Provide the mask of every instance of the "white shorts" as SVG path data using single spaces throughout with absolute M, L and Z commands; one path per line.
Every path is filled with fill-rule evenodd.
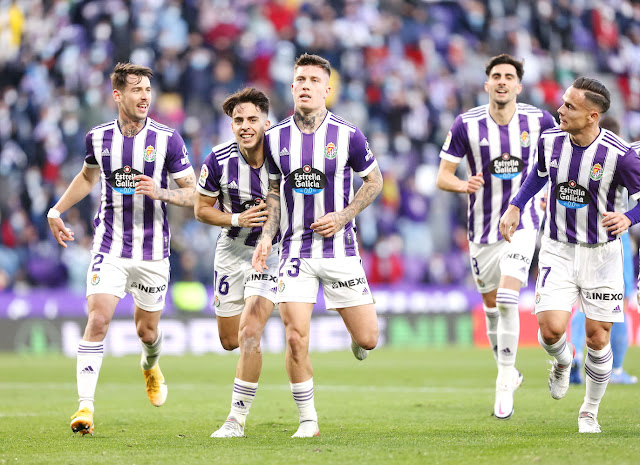
M 374 303 L 360 258 L 359 256 L 339 258 L 289 258 L 280 264 L 277 302 L 293 302 L 316 303 L 319 284 L 322 283 L 325 301 L 327 309 L 345 308 Z
M 523 286 L 527 285 L 530 266 L 535 250 L 538 230 L 532 229 L 522 229 L 515 232 L 510 243 L 505 240 L 492 244 L 480 244 L 469 242 L 469 246 L 471 267 L 478 291 L 482 294 L 498 289 L 501 276 L 511 276 L 522 282 Z
M 87 275 L 87 296 L 103 293 L 123 298 L 127 292 L 132 295 L 135 304 L 143 310 L 152 312 L 162 310 L 165 304 L 170 272 L 169 259 L 153 260 L 141 260 L 117 257 L 108 254 L 98 253 L 92 253 L 92 258 Z
M 241 314 L 244 308 L 245 300 L 251 296 L 262 296 L 275 303 L 276 299 L 278 263 L 278 246 L 274 245 L 266 261 L 268 268 L 262 273 L 258 273 L 250 266 L 255 248 L 246 245 L 241 241 L 235 241 L 225 236 L 221 236 L 218 240 L 215 257 L 214 276 L 214 308 L 217 316 L 224 317 L 229 317 Z
M 589 246 L 566 243 L 543 237 L 539 258 L 539 273 L 536 285 L 535 313 L 550 310 L 560 310 L 571 312 L 579 296 L 581 301 L 581 308 L 587 317 L 593 320 L 607 322 L 624 322 L 624 300 L 623 259 L 621 240 L 616 240 L 594 246 Z

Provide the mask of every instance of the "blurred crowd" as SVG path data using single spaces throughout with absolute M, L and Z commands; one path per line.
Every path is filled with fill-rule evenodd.
M 466 0 L 453 1 L 413 0 L 56 0 L 0 0 L 0 288 L 28 288 L 32 286 L 67 286 L 83 291 L 92 233 L 91 221 L 97 209 L 98 190 L 63 216 L 77 239 L 63 250 L 50 235 L 45 214 L 81 168 L 84 156 L 84 136 L 91 127 L 116 117 L 109 76 L 116 62 L 128 60 L 154 69 L 152 118 L 179 130 L 186 141 L 196 173 L 211 147 L 231 137 L 230 120 L 219 109 L 226 95 L 248 84 L 261 88 L 270 96 L 272 123 L 292 114 L 291 86 L 294 58 L 305 52 L 321 54 L 334 66 L 330 109 L 363 129 L 385 177 L 383 194 L 358 217 L 360 248 L 371 283 L 402 282 L 436 284 L 466 284 L 470 281 L 466 237 L 466 197 L 438 191 L 435 185 L 440 147 L 456 115 L 486 101 L 484 65 L 490 56 L 505 52 L 525 60 L 524 90 L 518 100 L 547 109 L 555 116 L 563 92 L 579 74 L 601 79 L 612 90 L 612 113 L 621 120 L 626 139 L 640 139 L 640 4 L 627 0 Z M 211 282 L 217 229 L 196 222 L 191 211 L 172 207 L 172 280 Z

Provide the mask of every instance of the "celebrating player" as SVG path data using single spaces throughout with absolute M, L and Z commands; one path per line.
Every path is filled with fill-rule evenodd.
M 83 434 L 94 433 L 94 395 L 103 358 L 103 342 L 118 302 L 127 292 L 132 295 L 135 303 L 134 321 L 142 346 L 141 362 L 148 397 L 153 405 L 161 406 L 167 398 L 167 386 L 158 364 L 163 338 L 158 324 L 165 299 L 169 277 L 169 249 L 170 235 L 165 202 L 192 208 L 195 189 L 195 178 L 186 147 L 180 133 L 149 118 L 148 113 L 152 97 L 150 80 L 153 70 L 140 65 L 117 63 L 111 76 L 114 98 L 118 108 L 118 119 L 93 128 L 86 136 L 86 155 L 83 168 L 47 215 L 50 228 L 59 244 L 67 248 L 65 241 L 74 241 L 73 232 L 65 227 L 60 215 L 88 195 L 98 180 L 101 185 L 101 204 L 94 220 L 95 231 L 92 249 L 92 260 L 87 275 L 88 321 L 77 351 L 77 382 L 80 405 L 71 422 L 72 431 Z M 170 179 L 174 179 L 180 188 L 173 190 L 168 188 Z
M 482 296 L 488 337 L 498 368 L 494 409 L 494 416 L 499 419 L 509 419 L 514 411 L 513 393 L 522 383 L 522 375 L 515 367 L 520 328 L 518 304 L 520 287 L 527 282 L 529 269 L 534 252 L 540 218 L 537 203 L 530 203 L 524 210 L 522 224 L 514 235 L 512 243 L 505 242 L 499 232 L 499 218 L 532 169 L 534 150 L 542 131 L 555 126 L 555 121 L 549 113 L 525 104 L 517 103 L 516 99 L 522 88 L 523 63 L 504 53 L 492 58 L 486 66 L 485 90 L 489 95 L 489 104 L 474 108 L 457 117 L 442 149 L 437 184 L 440 189 L 469 195 L 468 218 L 468 234 L 471 264 L 477 288 Z M 458 178 L 455 173 L 459 164 L 466 155 L 468 182 Z
M 586 394 L 578 415 L 578 425 L 580 433 L 599 433 L 598 409 L 611 375 L 613 358 L 609 341 L 612 323 L 624 321 L 623 254 L 619 235 L 640 220 L 640 204 L 624 214 L 621 210 L 621 188 L 626 186 L 632 199 L 640 199 L 640 160 L 634 150 L 618 136 L 598 125 L 601 116 L 610 107 L 610 93 L 602 83 L 594 79 L 579 77 L 563 95 L 563 104 L 559 109 L 560 127 L 543 133 L 538 144 L 535 169 L 527 179 L 500 221 L 500 232 L 509 242 L 519 224 L 520 213 L 528 201 L 550 180 L 550 196 L 546 208 L 546 223 L 540 251 L 535 310 L 538 319 L 540 344 L 554 360 L 549 379 L 549 387 L 552 398 L 559 399 L 567 393 L 574 348 L 567 340 L 566 331 L 574 304 L 580 298 L 586 321 L 587 356 L 585 360 Z
M 305 54 L 296 60 L 292 89 L 295 114 L 268 130 L 265 139 L 265 147 L 270 160 L 270 182 L 267 202 L 269 215 L 253 257 L 253 266 L 259 273 L 265 269 L 275 235 L 279 226 L 282 234 L 278 289 L 278 299 L 280 314 L 285 326 L 286 344 L 286 366 L 294 399 L 299 409 L 300 425 L 293 437 L 313 437 L 319 434 L 318 419 L 314 404 L 313 370 L 308 352 L 310 320 L 321 281 L 327 307 L 338 311 L 351 335 L 354 355 L 361 360 L 376 346 L 378 338 L 378 323 L 372 297 L 359 255 L 354 219 L 382 190 L 382 176 L 362 131 L 327 110 L 325 101 L 331 91 L 329 83 L 331 64 L 321 56 Z M 353 196 L 353 172 L 365 182 Z
M 211 437 L 220 438 L 244 436 L 245 421 L 257 390 L 262 364 L 260 341 L 265 324 L 273 311 L 277 286 L 278 246 L 274 247 L 267 259 L 269 268 L 263 273 L 255 273 L 251 264 L 252 254 L 267 216 L 265 199 L 267 194 L 268 174 L 264 161 L 263 142 L 265 129 L 269 127 L 269 99 L 264 93 L 254 88 L 246 88 L 228 97 L 223 104 L 223 111 L 232 118 L 231 125 L 235 138 L 213 148 L 204 162 L 198 182 L 194 209 L 196 218 L 202 222 L 223 227 L 217 243 L 215 258 L 214 284 L 215 292 L 214 303 L 221 341 L 225 349 L 232 350 L 239 346 L 240 353 L 231 401 L 231 410 L 226 421 Z M 221 209 L 214 208 L 217 201 Z

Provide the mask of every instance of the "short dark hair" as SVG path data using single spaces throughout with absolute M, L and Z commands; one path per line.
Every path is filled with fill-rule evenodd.
M 266 115 L 269 113 L 269 99 L 265 93 L 253 87 L 248 87 L 234 93 L 226 98 L 222 105 L 223 112 L 230 117 L 232 117 L 233 111 L 236 106 L 241 103 L 253 103 L 258 110 Z
M 601 113 L 605 113 L 610 107 L 610 93 L 603 83 L 595 79 L 584 77 L 579 77 L 573 82 L 572 86 L 576 89 L 584 90 L 585 98 L 600 107 Z
M 621 127 L 619 121 L 615 117 L 608 115 L 604 115 L 599 121 L 599 126 L 612 132 L 620 136 Z
M 123 63 L 119 62 L 114 68 L 114 69 L 110 76 L 112 88 L 121 91 L 125 89 L 127 84 L 127 75 L 135 75 L 139 77 L 139 82 L 144 77 L 148 77 L 150 80 L 153 75 L 151 68 L 145 66 L 128 63 Z
M 519 81 L 521 81 L 524 74 L 524 60 L 519 61 L 507 54 L 503 54 L 492 57 L 487 64 L 485 70 L 487 77 L 489 77 L 492 69 L 496 66 L 502 64 L 506 64 L 514 66 Z
M 305 53 L 298 58 L 295 63 L 294 70 L 301 66 L 316 66 L 321 68 L 325 70 L 330 77 L 331 75 L 331 67 L 330 62 L 321 56 L 309 54 Z

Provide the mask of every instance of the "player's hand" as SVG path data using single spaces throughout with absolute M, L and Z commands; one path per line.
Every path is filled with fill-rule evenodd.
M 63 247 L 67 248 L 66 241 L 74 241 L 74 233 L 70 229 L 66 228 L 62 219 L 60 218 L 47 218 L 49 226 L 57 242 Z
M 133 177 L 134 182 L 136 182 L 135 189 L 135 194 L 140 194 L 145 195 L 154 200 L 159 200 L 160 194 L 160 190 L 153 179 L 151 177 L 141 174 Z
M 264 201 L 260 200 L 260 203 L 257 205 L 248 209 L 239 215 L 238 220 L 238 225 L 244 228 L 262 227 L 267 219 L 268 213 L 266 209 L 267 205 Z
M 613 235 L 617 235 L 627 230 L 631 225 L 631 220 L 624 214 L 620 212 L 604 212 L 603 215 L 602 226 L 606 228 L 609 233 Z
M 316 233 L 320 235 L 325 238 L 329 238 L 333 236 L 343 228 L 345 224 L 341 220 L 340 216 L 336 212 L 332 212 L 327 214 L 320 218 L 310 225 L 311 229 Z
M 269 255 L 271 251 L 272 246 L 271 239 L 267 238 L 263 238 L 257 243 L 252 259 L 252 266 L 258 273 L 262 273 L 266 269 L 268 269 L 266 262 Z
M 468 194 L 472 194 L 479 190 L 485 183 L 482 173 L 479 173 L 473 176 L 468 179 L 466 188 L 465 192 Z
M 520 209 L 514 205 L 510 205 L 500 219 L 499 229 L 502 236 L 507 242 L 511 242 L 511 239 L 519 224 L 520 220 Z

